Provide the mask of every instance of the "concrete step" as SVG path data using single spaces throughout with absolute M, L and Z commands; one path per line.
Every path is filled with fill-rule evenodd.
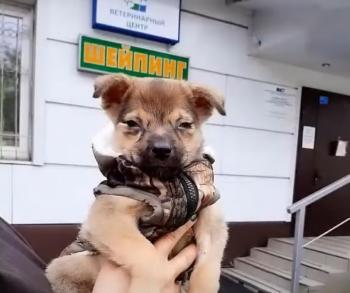
M 225 268 L 227 269 L 222 269 L 222 273 L 229 278 L 233 280 L 238 283 L 242 283 L 245 284 L 245 287 L 253 292 L 272 293 L 289 293 L 290 291 L 265 281 L 265 280 L 257 278 L 257 277 L 234 268 Z
M 317 239 L 317 240 L 307 245 L 307 247 L 325 248 L 326 250 L 330 250 L 342 255 L 348 255 L 350 258 L 350 249 L 344 245 L 338 242 L 335 243 L 333 240 L 333 242 L 320 238 L 322 239 Z M 306 244 L 311 240 L 314 238 L 305 238 L 304 240 L 304 244 Z M 293 243 L 294 243 L 294 240 L 289 238 L 287 239 Z
M 323 238 L 331 238 L 344 241 L 350 243 L 350 236 L 326 236 Z
M 343 271 L 347 271 L 349 266 L 350 258 L 350 253 L 346 250 L 327 244 L 318 244 L 314 242 L 303 250 L 303 260 L 316 265 L 320 265 L 319 264 L 334 268 Z M 293 249 L 294 239 L 290 238 L 271 238 L 268 242 L 268 248 L 271 250 L 280 252 L 283 255 L 290 257 L 292 257 L 293 253 Z M 304 243 L 308 241 L 305 239 Z
M 269 248 L 261 247 L 251 248 L 251 257 L 255 259 L 261 263 L 265 263 L 284 271 L 291 272 L 292 264 L 292 257 L 285 255 L 278 251 L 272 250 Z M 311 263 L 307 261 L 302 262 L 301 272 L 303 276 L 317 281 L 324 282 L 329 278 L 331 274 L 336 274 L 346 272 L 326 265 L 320 264 Z
M 309 245 L 306 247 L 327 252 L 331 251 L 335 255 L 350 257 L 350 253 L 349 249 L 345 248 L 346 247 L 334 245 L 328 241 L 325 241 L 321 239 L 319 239 Z M 294 239 L 292 238 L 277 238 L 288 242 L 294 244 Z M 303 243 L 305 244 L 314 238 L 304 238 Z
M 319 239 L 318 239 L 312 243 L 318 244 L 322 244 L 338 248 L 345 251 L 350 252 L 350 240 L 342 239 L 341 239 L 337 237 L 323 237 Z M 310 241 L 314 238 L 312 237 L 307 237 L 306 240 L 308 241 Z
M 291 285 L 291 272 L 287 271 L 277 268 L 270 264 L 262 263 L 254 258 L 250 257 L 243 257 L 235 259 L 234 263 L 235 269 L 243 272 L 247 274 L 266 281 L 266 282 L 287 290 L 289 290 Z M 320 291 L 324 284 L 320 282 L 304 277 L 302 277 L 300 281 L 300 293 L 313 292 L 320 292 Z

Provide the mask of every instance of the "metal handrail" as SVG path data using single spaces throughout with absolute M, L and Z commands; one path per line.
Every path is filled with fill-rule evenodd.
M 319 190 L 298 201 L 287 208 L 287 211 L 292 214 L 304 207 L 305 207 L 324 197 L 333 192 L 350 183 L 350 174 L 349 174 Z
M 319 190 L 298 201 L 287 208 L 287 211 L 291 214 L 296 214 L 295 223 L 294 238 L 295 238 L 293 250 L 293 259 L 292 276 L 291 293 L 299 293 L 300 273 L 300 269 L 303 251 L 302 246 L 303 240 L 305 219 L 305 215 L 306 207 L 319 200 L 350 183 L 350 174 L 349 174 Z

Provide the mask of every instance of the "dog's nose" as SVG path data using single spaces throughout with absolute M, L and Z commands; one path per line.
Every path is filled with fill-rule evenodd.
M 155 158 L 156 158 L 163 161 L 169 158 L 171 154 L 172 150 L 171 146 L 167 143 L 163 142 L 157 142 L 153 144 L 152 152 Z

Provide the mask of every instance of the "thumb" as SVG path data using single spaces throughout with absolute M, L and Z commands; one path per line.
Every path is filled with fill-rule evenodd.
M 176 245 L 178 242 L 195 223 L 197 219 L 192 219 L 194 220 L 190 220 L 182 226 L 180 227 L 176 230 L 170 233 L 169 233 L 162 237 L 154 243 L 154 245 L 158 251 L 160 251 L 167 255 L 169 255 L 169 254 Z

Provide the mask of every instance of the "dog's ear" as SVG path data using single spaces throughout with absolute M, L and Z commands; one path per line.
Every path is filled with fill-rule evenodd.
M 192 93 L 191 101 L 201 121 L 204 121 L 209 118 L 212 114 L 214 108 L 222 115 L 226 116 L 224 97 L 218 93 L 213 90 L 206 87 L 192 84 L 190 85 Z
M 116 74 L 112 75 L 106 75 L 98 77 L 95 81 L 93 98 L 97 98 L 102 97 L 102 108 L 106 110 L 111 107 L 119 105 L 123 102 L 125 94 L 131 86 L 132 82 L 132 78 L 127 76 L 123 74 Z

